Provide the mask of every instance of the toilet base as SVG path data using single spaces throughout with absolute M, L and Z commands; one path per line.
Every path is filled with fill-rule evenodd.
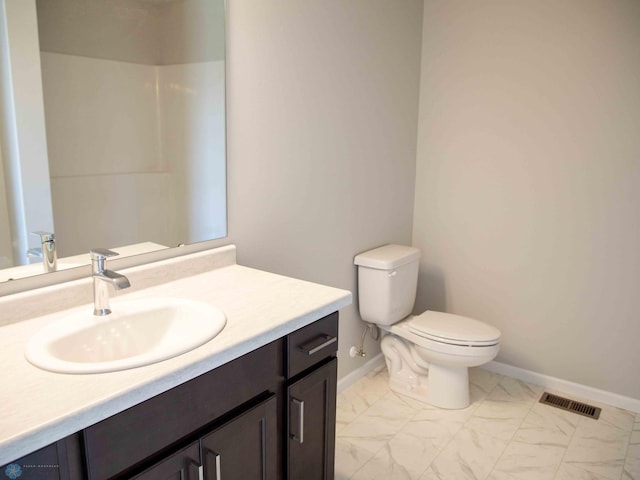
M 464 370 L 461 372 L 445 372 L 435 373 L 439 370 L 447 367 L 434 367 L 432 364 L 427 375 L 423 375 L 421 379 L 410 383 L 406 378 L 390 375 L 389 382 L 389 388 L 393 391 L 397 393 L 442 409 L 464 409 L 470 405 L 470 401 L 468 379 L 468 369 L 465 368 L 456 370 Z
M 427 376 L 424 376 L 424 384 L 420 385 L 410 384 L 396 377 L 390 376 L 389 379 L 389 388 L 394 392 L 400 395 L 411 398 L 423 403 L 428 404 L 426 399 L 427 395 Z
M 428 364 L 412 351 L 416 346 L 393 335 L 385 335 L 380 343 L 387 365 L 389 373 L 389 386 L 392 391 L 439 408 L 448 409 L 463 409 L 470 405 L 468 367 L 456 367 Z
M 428 386 L 426 394 L 426 400 L 429 404 L 446 409 L 462 409 L 468 407 L 470 403 L 468 367 L 450 367 L 430 364 L 428 379 Z

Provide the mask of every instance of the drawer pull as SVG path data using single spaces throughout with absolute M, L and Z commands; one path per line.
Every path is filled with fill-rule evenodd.
M 299 429 L 298 427 L 299 435 L 292 434 L 291 437 L 292 439 L 297 441 L 302 445 L 304 441 L 304 401 L 299 400 L 295 398 L 292 398 L 291 401 L 298 409 L 298 420 Z
M 309 342 L 299 347 L 300 350 L 310 356 L 314 354 L 337 341 L 337 337 L 326 335 L 322 335 L 315 338 Z

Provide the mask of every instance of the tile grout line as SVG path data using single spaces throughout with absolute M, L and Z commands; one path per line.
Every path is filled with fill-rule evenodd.
M 506 443 L 505 447 L 496 461 L 492 469 L 487 478 L 494 472 L 496 467 L 499 463 L 510 444 L 511 445 L 516 434 L 519 431 L 526 420 L 526 419 L 533 409 L 535 404 L 535 400 L 528 409 L 526 414 L 510 438 Z
M 464 428 L 467 423 L 473 417 L 473 413 L 462 424 L 460 428 L 451 437 L 438 451 L 427 467 L 424 469 L 420 476 L 420 478 L 424 475 L 426 471 L 430 468 L 437 459 L 455 439 L 458 435 Z M 479 409 L 481 405 L 486 399 L 489 395 L 497 386 L 501 382 L 498 382 L 493 388 L 486 393 L 478 403 L 478 404 L 473 410 L 473 412 Z M 499 374 L 501 378 L 505 377 Z
M 359 413 L 340 430 L 346 429 L 352 423 L 356 420 L 363 414 L 371 408 L 378 402 L 385 397 L 388 392 L 382 395 L 370 404 L 367 403 L 367 407 L 363 411 Z M 350 386 L 344 391 L 339 394 L 340 396 L 363 381 L 363 379 L 368 377 L 362 377 L 364 378 L 359 380 Z M 336 439 L 339 435 L 339 432 L 336 431 Z
M 516 434 L 520 429 L 531 412 L 537 401 L 534 399 L 528 409 L 522 420 L 509 439 L 500 455 L 497 459 L 489 473 L 485 478 L 485 479 L 491 476 L 491 474 L 495 472 L 495 469 L 504 455 L 509 446 L 513 441 Z M 494 387 L 494 389 L 498 387 L 502 380 Z M 502 376 L 505 378 L 512 378 L 510 377 Z M 487 398 L 493 390 L 487 395 Z M 490 434 L 489 436 L 493 438 Z M 484 401 L 486 398 L 482 400 Z
M 417 477 L 418 479 L 423 477 L 425 473 L 431 466 L 431 465 L 440 454 L 443 449 L 438 451 L 438 452 L 431 461 L 420 473 Z M 412 420 L 425 410 L 429 410 L 427 409 L 423 409 L 416 411 L 416 413 L 411 417 L 410 421 L 414 421 Z
M 623 461 L 622 470 L 620 476 L 620 480 L 624 480 L 623 479 L 625 472 L 625 468 L 627 464 L 627 461 L 629 457 L 629 453 L 631 448 L 631 439 L 633 435 L 635 424 L 635 415 L 634 417 L 634 422 L 627 441 L 627 447 L 625 457 Z
M 429 465 L 422 473 L 423 475 L 432 465 L 446 449 L 456 438 L 465 427 L 467 424 L 473 417 L 475 413 L 487 399 L 489 396 L 500 383 L 504 377 L 503 375 L 500 375 L 501 378 L 499 382 L 490 389 L 482 398 L 474 409 L 472 414 L 464 421 L 462 425 L 458 430 L 443 446 L 438 452 Z M 490 475 L 493 470 L 493 467 L 489 474 Z
M 638 431 L 640 437 L 640 413 L 634 413 L 634 420 L 629 438 L 627 446 L 627 450 L 624 461 L 623 465 L 623 469 L 621 475 L 621 480 L 624 480 L 624 476 L 627 463 L 627 461 L 629 458 L 631 447 L 636 444 L 631 442 L 633 435 L 636 430 L 636 425 L 638 425 Z
M 394 435 L 389 441 L 384 443 L 379 449 L 374 452 L 363 448 L 365 450 L 369 453 L 374 454 L 356 470 L 349 478 L 352 479 L 374 459 L 385 447 L 387 447 L 392 440 L 397 437 L 398 433 L 420 412 L 417 412 L 409 418 L 404 424 L 403 422 L 401 429 L 397 432 Z M 372 408 L 380 401 L 385 398 L 388 394 L 392 392 L 388 387 L 387 391 L 376 400 L 372 403 L 345 426 L 343 430 L 345 429 L 354 422 L 361 416 Z M 374 375 L 375 378 L 383 371 L 382 367 L 379 372 Z M 357 382 L 351 386 L 346 390 L 348 390 L 358 384 L 360 382 Z M 338 437 L 338 434 L 335 435 Z
M 488 478 L 496 471 L 496 467 L 504 455 L 508 448 L 512 443 L 515 436 L 522 427 L 527 418 L 532 411 L 537 401 L 534 397 L 529 406 L 525 414 L 520 422 L 517 427 L 511 435 L 508 440 L 505 440 L 505 446 L 500 455 L 496 460 L 488 474 L 484 478 Z M 502 382 L 505 378 L 512 378 L 505 375 L 501 375 L 502 378 L 500 380 L 487 394 L 482 400 L 482 404 L 486 401 L 494 390 L 499 387 Z M 519 380 L 517 381 L 527 384 L 529 383 Z M 489 437 L 496 438 L 492 435 L 488 435 Z M 471 420 L 471 417 L 467 420 L 467 421 Z
M 350 479 L 352 479 L 362 470 L 373 460 L 375 459 L 378 454 L 386 447 L 388 447 L 390 442 L 397 437 L 400 432 L 419 412 L 417 412 L 406 421 L 402 426 L 399 431 L 395 433 L 391 439 L 383 444 L 373 455 L 369 460 L 368 460 L 359 468 L 351 475 Z M 380 400 L 388 395 L 387 394 L 391 392 L 391 390 L 390 390 L 378 400 Z M 373 407 L 373 404 L 368 408 L 363 413 Z M 372 451 L 367 451 L 370 453 Z
M 569 448 L 575 436 L 579 426 L 580 426 L 584 419 L 579 417 L 578 422 L 577 422 L 569 440 L 566 447 L 561 460 L 555 471 L 554 476 L 554 480 L 558 475 L 560 469 L 564 463 L 564 459 L 566 458 Z
M 569 449 L 569 447 L 575 436 L 579 428 L 584 422 L 591 421 L 586 418 L 580 417 L 578 422 L 572 434 L 562 459 L 559 465 L 556 470 L 554 477 L 555 480 L 561 467 L 565 463 L 564 459 L 565 459 Z M 625 469 L 626 461 L 629 455 L 630 441 L 633 431 L 633 426 L 632 429 L 629 433 L 627 440 L 627 447 L 625 456 L 622 463 L 622 467 L 619 478 L 617 479 L 622 480 L 625 473 Z M 613 428 L 620 429 L 614 425 L 613 425 Z M 599 474 L 597 475 L 604 476 Z
M 381 400 L 385 397 L 388 392 L 386 392 L 370 404 L 367 403 L 367 407 L 358 414 L 341 429 L 342 432 L 349 427 L 349 426 Z M 354 478 L 357 473 L 368 464 L 370 460 L 374 458 L 377 454 L 377 452 L 372 454 L 372 457 L 368 460 L 355 471 L 349 478 L 350 479 Z M 364 381 L 365 377 L 370 379 L 372 378 L 365 376 L 350 386 L 344 391 L 341 394 L 345 393 L 351 389 L 357 386 Z M 340 437 L 340 432 L 336 431 L 336 443 Z M 363 449 L 369 453 L 373 453 L 369 450 L 363 448 Z M 379 375 L 380 371 L 373 376 Z

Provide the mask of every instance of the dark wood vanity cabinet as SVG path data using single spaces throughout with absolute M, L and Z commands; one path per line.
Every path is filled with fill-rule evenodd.
M 133 477 L 133 480 L 233 480 L 256 479 L 274 480 L 278 479 L 276 442 L 277 428 L 277 404 L 275 394 L 248 411 L 241 414 L 210 433 L 150 467 L 140 474 Z
M 6 479 L 11 478 L 41 480 L 74 480 L 84 478 L 80 438 L 80 434 L 75 434 L 38 450 L 4 466 L 0 467 L 0 478 Z
M 335 358 L 292 384 L 287 388 L 289 405 L 288 475 L 289 480 L 329 480 L 334 478 L 334 472 L 336 400 L 337 360 Z
M 337 312 L 291 334 L 287 338 L 287 404 L 288 408 L 287 421 L 287 479 L 292 480 L 333 480 L 334 474 L 336 403 L 337 361 L 335 354 L 337 347 L 338 329 Z
M 334 470 L 338 313 L 336 312 L 288 335 L 143 402 L 14 462 L 19 465 L 52 465 L 57 468 L 32 468 L 26 478 L 53 480 L 280 480 L 332 480 Z
M 174 451 L 200 438 L 246 412 L 272 395 L 278 396 L 284 381 L 283 368 L 284 356 L 283 347 L 284 339 L 279 339 L 262 347 L 87 428 L 83 430 L 83 434 L 88 480 L 107 480 L 133 477 L 156 459 L 161 460 Z

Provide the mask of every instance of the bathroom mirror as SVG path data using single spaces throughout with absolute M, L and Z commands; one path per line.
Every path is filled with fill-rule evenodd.
M 2 133 L 0 145 L 0 282 L 45 272 L 38 256 L 40 238 L 29 233 L 38 230 L 55 232 L 59 270 L 86 264 L 90 247 L 112 248 L 122 255 L 133 255 L 226 236 L 225 73 L 225 0 L 0 0 L 4 4 L 4 37 L 14 35 L 0 47 L 14 49 L 4 54 L 2 69 L 11 69 L 16 83 L 20 75 L 31 75 L 29 82 L 3 86 Z M 32 71 L 20 64 L 22 52 L 27 52 L 31 41 L 39 58 L 41 98 Z M 38 142 L 37 115 L 43 117 L 43 144 L 47 153 L 27 158 L 28 148 L 18 149 L 21 135 L 30 147 Z M 25 25 L 30 14 L 37 25 L 28 38 Z M 31 123 L 25 121 L 20 109 L 33 117 Z M 35 99 L 43 98 L 39 108 Z M 28 84 L 34 92 L 25 91 Z

